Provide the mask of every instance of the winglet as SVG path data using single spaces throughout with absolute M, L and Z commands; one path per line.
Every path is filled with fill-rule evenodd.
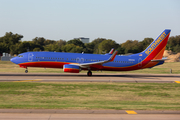
M 113 54 L 114 50 L 114 48 L 112 48 L 110 52 L 109 53 L 109 54 Z
M 108 60 L 109 62 L 114 61 L 114 60 L 116 56 L 118 51 L 116 50 Z
M 106 55 L 112 55 L 114 51 L 114 48 L 112 48 L 109 53 L 104 54 Z

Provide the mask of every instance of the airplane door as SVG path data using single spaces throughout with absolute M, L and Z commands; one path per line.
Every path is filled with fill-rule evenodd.
M 83 63 L 84 62 L 84 58 L 81 58 L 77 57 L 76 60 L 77 63 Z
M 33 61 L 33 55 L 34 57 L 33 53 L 29 53 L 28 56 L 28 60 L 29 62 Z
M 142 58 L 139 58 L 138 61 L 138 67 L 142 67 Z
M 81 62 L 79 57 L 77 57 L 76 60 L 77 63 L 80 63 Z

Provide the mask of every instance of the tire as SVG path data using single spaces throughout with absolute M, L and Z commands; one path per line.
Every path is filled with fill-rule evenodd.
M 28 73 L 28 70 L 25 70 L 25 73 Z
M 87 74 L 88 76 L 92 76 L 92 72 L 90 71 L 88 71 Z

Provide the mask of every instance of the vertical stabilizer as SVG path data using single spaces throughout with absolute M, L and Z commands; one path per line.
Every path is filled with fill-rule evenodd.
M 171 31 L 172 30 L 166 29 L 150 44 L 142 53 L 146 55 L 148 59 L 162 59 L 164 51 L 166 47 L 167 42 Z

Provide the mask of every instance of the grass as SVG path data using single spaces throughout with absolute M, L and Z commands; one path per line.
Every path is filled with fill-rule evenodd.
M 59 83 L 47 83 L 25 82 L 0 82 L 0 108 L 7 108 L 38 109 L 101 109 L 134 110 L 134 109 L 139 110 L 180 110 L 180 84 L 158 83 L 82 83 L 78 82 L 68 83 L 63 82 Z M 180 74 L 180 61 L 175 63 L 166 63 L 162 65 L 149 69 L 137 70 L 135 71 L 121 72 L 103 71 L 102 73 L 133 73 L 156 74 L 169 74 L 171 68 L 174 74 Z M 14 64 L 9 61 L 0 61 L 0 73 L 24 73 L 24 69 Z M 29 73 L 61 73 L 64 71 L 61 69 L 54 69 L 32 68 L 28 68 Z M 101 73 L 101 72 L 92 71 L 95 73 Z M 81 72 L 85 73 L 88 71 L 83 71 Z
M 118 71 L 102 71 L 103 74 L 104 73 L 137 73 L 154 74 L 170 74 L 170 69 L 172 69 L 172 73 L 175 74 L 180 74 L 180 62 L 175 62 L 173 63 L 164 63 L 163 65 L 157 66 L 153 68 L 149 69 L 148 68 L 146 69 L 131 71 L 122 72 Z M 25 69 L 21 68 L 17 65 L 9 61 L 0 61 L 0 73 L 24 73 Z M 36 68 L 30 67 L 28 69 L 30 74 L 31 73 L 63 73 L 63 70 L 62 69 L 46 68 L 48 69 L 40 68 Z M 93 73 L 101 73 L 101 72 L 93 71 Z M 86 73 L 88 71 L 81 71 L 82 73 Z
M 180 110 L 180 84 L 172 83 L 171 84 L 167 83 L 80 83 L 82 82 L 76 83 L 64 83 L 66 82 L 58 83 L 47 83 L 25 82 L 0 82 L 0 108 L 6 108 L 37 109 L 104 109 L 129 110 L 133 109 L 140 110 Z

